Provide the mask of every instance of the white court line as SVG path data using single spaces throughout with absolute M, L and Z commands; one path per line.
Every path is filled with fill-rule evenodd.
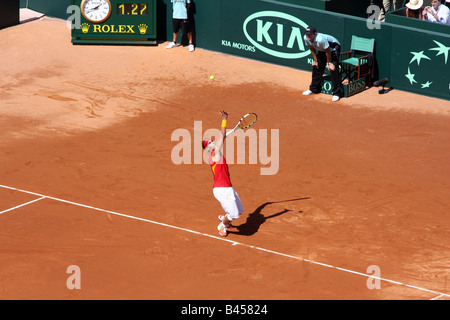
M 441 294 L 437 296 L 430 299 L 431 300 L 436 300 L 442 297 L 444 295 Z
M 20 205 L 14 207 L 0 212 L 0 215 L 7 212 L 12 211 L 21 207 L 23 207 L 33 203 L 41 200 L 47 198 L 44 196 L 39 197 L 41 198 L 36 199 Z
M 150 223 L 199 235 L 230 243 L 234 246 L 239 245 L 261 251 L 281 256 L 300 261 L 302 261 L 321 266 L 353 274 L 394 284 L 438 295 L 434 299 L 442 297 L 450 297 L 450 294 L 448 294 L 420 287 L 407 284 L 392 280 L 371 275 L 335 266 L 328 264 L 322 263 L 299 257 L 251 245 L 204 233 L 180 227 L 159 222 L 147 219 L 137 217 L 103 209 L 66 200 L 36 193 L 8 186 L 0 185 L 0 188 L 3 188 L 29 194 L 41 197 L 26 204 L 20 205 L 22 206 L 44 199 L 44 198 L 73 205 L 119 216 L 136 220 Z M 7 210 L 9 211 L 15 209 L 12 208 Z

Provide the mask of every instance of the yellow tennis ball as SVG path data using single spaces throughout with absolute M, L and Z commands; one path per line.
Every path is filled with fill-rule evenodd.
M 211 75 L 210 78 L 212 80 L 216 79 L 215 78 L 214 75 Z

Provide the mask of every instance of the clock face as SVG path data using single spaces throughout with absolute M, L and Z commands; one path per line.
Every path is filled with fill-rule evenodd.
M 85 18 L 89 21 L 93 23 L 101 23 L 107 20 L 111 14 L 112 8 L 111 4 L 109 0 L 83 0 L 81 4 L 81 10 Z

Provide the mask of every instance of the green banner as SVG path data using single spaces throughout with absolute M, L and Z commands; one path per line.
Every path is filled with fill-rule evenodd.
M 398 89 L 446 99 L 450 99 L 450 65 L 448 57 L 450 48 L 449 34 L 438 33 L 385 23 L 377 25 L 366 19 L 304 7 L 298 5 L 274 2 L 273 0 L 256 0 L 236 1 L 221 1 L 220 14 L 220 37 L 215 44 L 219 43 L 219 50 L 226 53 L 311 71 L 311 55 L 303 40 L 304 32 L 308 25 L 314 25 L 319 32 L 334 35 L 341 43 L 341 51 L 349 51 L 352 35 L 375 39 L 375 51 L 374 78 L 389 78 L 389 86 Z
M 254 59 L 304 69 L 309 69 L 311 64 L 311 57 L 309 48 L 305 46 L 303 39 L 305 29 L 311 24 L 315 25 L 319 32 L 332 34 L 342 42 L 344 35 L 343 20 L 338 17 L 323 15 L 323 11 L 311 9 L 306 11 L 304 7 L 293 5 L 279 5 L 273 2 L 249 0 L 245 1 L 223 1 L 221 8 L 220 41 L 221 51 Z
M 341 43 L 341 51 L 349 51 L 352 35 L 375 39 L 375 55 L 374 78 L 389 78 L 388 87 L 450 100 L 450 65 L 449 61 L 450 41 L 450 26 L 430 23 L 404 17 L 399 10 L 387 16 L 385 24 L 368 19 L 323 10 L 322 0 L 192 0 L 190 16 L 195 43 L 198 47 L 305 70 L 311 70 L 311 56 L 302 39 L 307 25 L 314 25 L 319 32 L 334 35 Z M 155 37 L 155 25 L 151 14 L 144 15 L 143 6 L 147 1 L 124 0 L 119 2 L 110 0 L 114 5 L 114 10 L 108 20 L 102 24 L 93 24 L 83 20 L 85 34 L 82 28 L 73 33 L 78 37 L 96 36 L 113 37 L 120 35 L 139 38 L 148 36 Z M 68 18 L 67 8 L 73 0 L 29 0 L 29 8 L 51 15 Z M 172 39 L 172 4 L 170 0 L 155 0 L 157 5 L 157 20 L 162 32 L 163 40 Z M 82 0 L 76 0 L 77 5 Z
M 450 99 L 450 59 L 449 55 L 450 47 L 450 38 L 436 35 L 432 36 L 428 33 L 396 28 L 392 31 L 391 72 L 391 76 L 390 81 L 395 87 L 425 95 Z M 409 41 L 412 37 L 415 41 Z

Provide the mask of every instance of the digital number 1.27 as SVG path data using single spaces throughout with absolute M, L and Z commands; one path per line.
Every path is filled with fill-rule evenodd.
M 122 3 L 117 5 L 117 14 L 120 15 L 148 15 L 148 5 L 146 4 L 126 3 Z

